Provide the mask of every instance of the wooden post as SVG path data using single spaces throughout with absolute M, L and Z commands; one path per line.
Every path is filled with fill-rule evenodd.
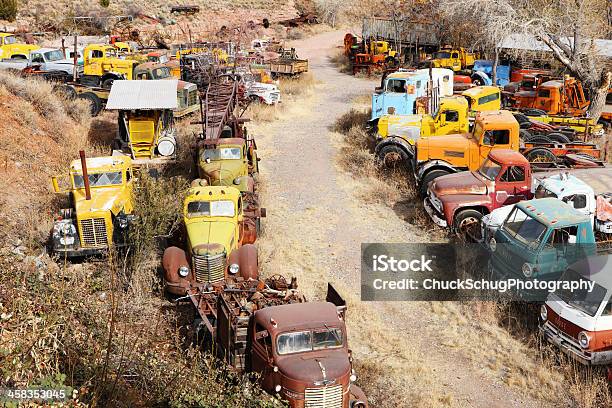
M 73 60 L 73 81 L 77 83 L 77 77 L 78 59 L 77 44 L 77 40 L 78 36 L 74 34 L 74 42 L 73 53 L 74 51 Z

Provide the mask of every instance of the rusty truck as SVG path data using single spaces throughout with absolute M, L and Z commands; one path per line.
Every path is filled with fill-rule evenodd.
M 346 322 L 346 303 L 329 283 L 326 302 L 308 302 L 297 289 L 297 282 L 294 278 L 289 281 L 279 275 L 274 275 L 264 281 L 258 280 L 229 280 L 224 287 L 212 290 L 198 288 L 190 289 L 187 294 L 197 311 L 196 329 L 198 334 L 197 338 L 206 350 L 214 350 L 217 357 L 224 360 L 237 371 L 257 373 L 260 384 L 265 391 L 287 401 L 292 408 L 320 407 L 335 408 L 368 408 L 366 396 L 355 383 L 357 378 L 353 365 L 352 351 L 348 348 Z

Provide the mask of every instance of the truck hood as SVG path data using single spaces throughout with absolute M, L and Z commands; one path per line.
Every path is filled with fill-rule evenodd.
M 420 139 L 417 146 L 419 150 L 419 160 L 431 159 L 432 151 L 437 156 L 441 152 L 442 148 L 445 155 L 446 156 L 457 158 L 466 158 L 466 153 L 469 149 L 469 140 L 470 134 L 467 133 L 463 134 L 454 134 L 431 137 Z M 422 157 L 420 152 L 427 148 L 427 157 Z M 440 158 L 438 157 L 432 157 L 435 158 Z
M 241 176 L 242 160 L 219 160 L 208 163 L 204 161 L 200 161 L 200 167 L 203 174 L 208 180 L 210 185 L 217 186 L 221 185 L 226 186 L 232 186 L 235 178 Z
M 81 189 L 73 191 L 76 214 L 83 214 L 91 212 L 111 211 L 115 216 L 123 209 L 126 199 L 121 185 L 116 187 L 91 188 L 91 200 L 85 200 L 85 190 Z
M 474 172 L 466 171 L 438 177 L 432 184 L 431 189 L 438 197 L 446 195 L 468 194 L 481 195 L 487 194 L 488 188 L 492 183 L 488 180 L 485 180 Z
M 217 249 L 221 244 L 228 255 L 233 245 L 235 225 L 232 221 L 197 221 L 192 223 L 188 223 L 186 227 L 188 238 L 193 253 L 194 249 L 200 255 L 213 252 L 218 253 Z
M 414 140 L 418 139 L 420 137 L 424 115 L 418 114 L 410 114 L 408 115 L 384 115 L 379 119 L 378 128 L 379 135 L 384 137 L 389 136 L 398 136 Z
M 73 60 L 67 59 L 60 59 L 62 60 L 51 61 L 46 64 L 54 65 L 52 64 L 65 65 L 74 65 L 74 64 Z
M 302 382 L 308 384 L 324 380 L 323 373 L 319 362 L 325 370 L 325 379 L 333 381 L 338 384 L 340 378 L 349 375 L 351 368 L 347 353 L 343 349 L 339 349 L 319 352 L 313 352 L 292 356 L 282 357 L 277 363 L 279 370 L 284 376 L 293 381 Z

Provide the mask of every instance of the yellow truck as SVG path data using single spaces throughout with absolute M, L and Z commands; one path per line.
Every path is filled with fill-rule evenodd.
M 36 45 L 29 44 L 25 44 L 18 41 L 15 35 L 8 33 L 0 32 L 0 59 L 22 59 L 26 60 L 29 58 L 30 52 L 39 49 L 40 47 Z
M 209 186 L 198 179 L 193 182 L 184 201 L 183 210 L 183 222 L 186 240 L 185 244 L 186 250 L 173 246 L 164 251 L 162 262 L 164 271 L 164 280 L 166 291 L 175 295 L 183 296 L 191 289 L 196 287 L 222 285 L 227 277 L 239 277 L 243 279 L 258 279 L 257 249 L 253 244 L 256 239 L 256 229 L 254 215 L 246 210 L 241 192 L 233 186 Z
M 234 185 L 241 191 L 253 191 L 253 185 L 252 174 L 258 173 L 258 159 L 256 153 L 256 146 L 254 140 L 237 137 L 223 138 L 205 140 L 198 154 L 198 168 L 200 178 L 206 180 L 209 185 L 224 185 L 229 186 Z
M 51 179 L 55 193 L 69 194 L 71 207 L 60 210 L 60 214 L 55 220 L 51 234 L 50 245 L 53 253 L 61 257 L 72 258 L 102 254 L 106 253 L 111 247 L 120 247 L 128 245 L 128 230 L 133 218 L 134 203 L 133 199 L 134 179 L 131 159 L 127 157 L 106 157 L 85 158 L 84 152 L 80 151 L 80 159 L 72 162 L 67 176 L 56 176 Z M 64 190 L 60 187 L 60 183 L 65 186 Z
M 85 85 L 110 89 L 114 81 L 121 79 L 129 80 L 134 79 L 134 69 L 139 63 L 137 60 L 125 59 L 119 57 L 117 48 L 112 45 L 104 44 L 90 44 L 84 50 L 84 61 L 83 74 L 80 82 Z
M 460 96 L 440 97 L 439 105 L 432 114 L 396 115 L 384 115 L 380 117 L 377 126 L 377 142 L 374 153 L 378 162 L 388 167 L 394 167 L 400 165 L 408 165 L 413 158 L 415 141 L 422 138 L 459 133 L 465 133 L 469 132 L 470 116 L 480 111 L 499 110 L 501 105 L 501 96 L 499 88 L 491 86 L 478 86 L 465 91 Z
M 473 67 L 476 59 L 476 54 L 468 52 L 465 48 L 442 47 L 439 51 L 434 53 L 431 59 L 424 61 L 424 65 L 429 66 L 430 64 L 434 67 L 441 68 L 449 68 L 456 72 Z

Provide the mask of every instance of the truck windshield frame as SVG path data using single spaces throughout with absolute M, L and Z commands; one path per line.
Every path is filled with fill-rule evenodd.
M 497 177 L 501 172 L 503 166 L 489 158 L 488 157 L 478 170 L 478 173 L 487 179 L 493 181 L 495 181 Z
M 569 306 L 587 314 L 592 317 L 595 317 L 602 303 L 607 300 L 607 289 L 596 283 L 594 283 L 593 289 L 590 293 L 587 289 L 573 291 L 561 289 L 554 292 L 555 295 Z M 562 281 L 579 281 L 587 282 L 591 281 L 579 273 L 572 269 L 568 269 L 563 274 L 559 280 Z
M 238 160 L 242 159 L 242 149 L 239 147 L 224 147 L 220 148 L 210 149 L 205 149 L 203 155 L 205 159 L 210 159 L 211 161 L 226 160 Z
M 286 332 L 279 334 L 276 339 L 276 350 L 279 355 L 285 355 L 322 350 L 343 348 L 345 341 L 342 328 L 329 326 L 323 328 Z
M 433 54 L 433 59 L 447 59 L 451 57 L 451 53 L 449 52 L 437 52 Z
M 52 62 L 61 60 L 65 59 L 65 55 L 60 51 L 62 50 L 53 50 L 44 53 L 44 57 L 47 62 Z
M 386 87 L 386 92 L 393 93 L 407 93 L 406 80 L 402 79 L 391 78 L 387 80 Z
M 115 186 L 123 184 L 123 175 L 121 170 L 116 172 L 108 172 L 88 173 L 89 184 L 91 188 Z M 84 179 L 82 174 L 75 173 L 73 176 L 73 184 L 75 189 L 80 189 L 84 188 Z
M 196 217 L 235 217 L 235 205 L 233 201 L 229 200 L 217 200 L 213 201 L 192 201 L 187 204 L 187 215 L 189 218 Z
M 545 225 L 532 217 L 517 206 L 516 206 L 505 219 L 501 228 L 504 231 L 513 238 L 531 248 L 538 248 L 547 234 L 549 228 Z

